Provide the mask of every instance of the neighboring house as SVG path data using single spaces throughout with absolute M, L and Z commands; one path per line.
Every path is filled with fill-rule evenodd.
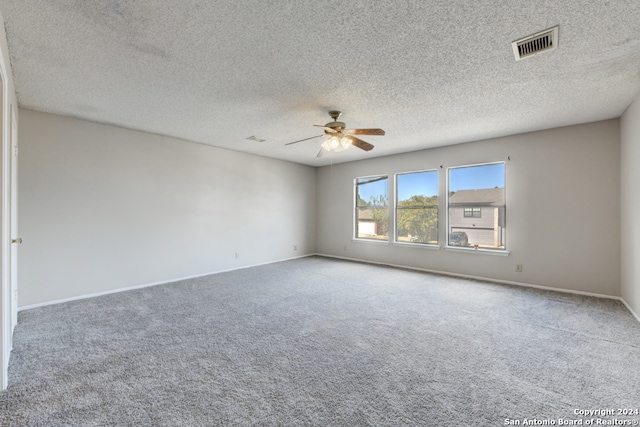
M 374 220 L 373 214 L 373 210 L 369 209 L 358 209 L 358 216 L 357 220 L 358 224 L 357 233 L 358 231 L 358 237 L 377 236 L 377 224 Z
M 449 199 L 449 232 L 464 231 L 467 235 L 471 246 L 475 245 L 496 248 L 503 247 L 505 242 L 505 196 L 504 188 L 494 188 L 490 189 L 460 190 L 451 195 Z

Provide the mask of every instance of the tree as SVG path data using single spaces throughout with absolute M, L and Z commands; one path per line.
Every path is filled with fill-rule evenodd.
M 373 219 L 376 224 L 377 234 L 383 236 L 388 236 L 388 195 L 382 195 L 375 196 L 371 196 L 367 206 L 371 206 Z
M 410 236 L 418 242 L 425 243 L 437 239 L 438 205 L 437 195 L 429 197 L 422 195 L 413 195 L 409 199 L 398 202 L 397 221 L 398 236 Z
M 360 195 L 361 194 L 357 194 L 357 198 L 356 205 L 358 207 L 370 206 L 369 205 Z

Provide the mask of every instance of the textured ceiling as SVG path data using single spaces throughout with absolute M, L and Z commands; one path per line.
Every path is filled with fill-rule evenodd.
M 640 1 L 516 0 L 383 1 L 185 0 L 0 0 L 0 9 L 4 18 L 18 98 L 21 107 L 161 134 L 192 141 L 317 166 L 592 121 L 619 117 L 640 91 Z M 323 133 L 311 125 L 329 122 L 328 110 L 341 109 L 348 127 L 381 127 L 388 135 L 362 137 L 376 147 L 368 153 L 355 148 L 316 159 L 323 137 L 288 146 L 284 143 Z M 555 25 L 560 25 L 558 49 L 515 62 L 510 42 Z M 253 135 L 266 142 L 247 141 Z

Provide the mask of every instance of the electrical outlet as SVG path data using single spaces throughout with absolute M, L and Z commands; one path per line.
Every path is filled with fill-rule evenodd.
M 235 254 L 235 259 L 239 259 L 240 257 L 240 255 L 237 251 Z
M 516 264 L 515 267 L 515 271 L 517 272 L 521 272 L 523 271 L 523 267 L 522 264 Z
M 344 245 L 344 251 L 347 251 L 347 245 Z
M 295 251 L 299 250 L 297 248 L 297 245 L 293 245 L 293 250 Z

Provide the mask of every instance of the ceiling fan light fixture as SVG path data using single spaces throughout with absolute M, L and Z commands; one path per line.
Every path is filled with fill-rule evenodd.
M 340 143 L 343 149 L 346 149 L 350 147 L 352 143 L 351 139 L 345 136 L 344 136 L 340 139 Z
M 334 135 L 328 139 L 323 142 L 321 146 L 325 151 L 329 152 L 333 151 L 334 152 L 340 152 L 348 148 L 353 144 L 350 138 L 346 136 Z
M 338 122 L 337 118 L 342 114 L 338 111 L 330 111 L 329 114 L 334 121 L 323 125 L 313 125 L 324 129 L 324 135 L 318 135 L 291 142 L 284 145 L 290 145 L 304 141 L 324 136 L 329 136 L 329 138 L 322 142 L 320 151 L 317 156 L 320 157 L 325 153 L 330 152 L 340 152 L 346 150 L 352 145 L 365 151 L 369 151 L 375 147 L 353 135 L 363 135 L 380 136 L 385 135 L 385 131 L 378 128 L 370 128 L 346 129 L 345 122 Z

